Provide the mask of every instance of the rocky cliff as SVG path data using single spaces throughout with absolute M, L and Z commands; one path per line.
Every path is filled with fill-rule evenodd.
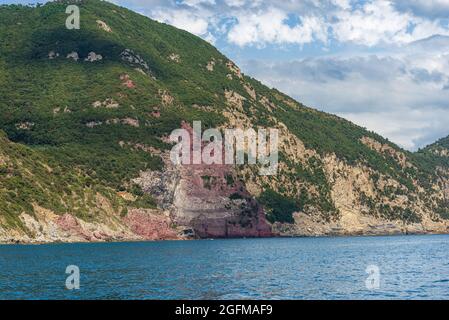
M 184 239 L 203 237 L 245 237 L 420 233 L 446 233 L 449 229 L 449 152 L 447 138 L 415 153 L 404 150 L 380 136 L 338 117 L 311 109 L 243 74 L 237 66 L 208 43 L 188 33 L 150 19 L 109 3 L 95 0 L 78 1 L 82 22 L 80 29 L 68 30 L 65 25 L 67 1 L 58 1 L 35 7 L 13 5 L 0 7 L 0 126 L 2 132 L 0 142 L 0 242 L 98 241 Z M 248 129 L 275 128 L 279 130 L 279 167 L 276 175 L 260 176 L 258 167 L 253 165 L 175 165 L 168 159 L 172 144 L 166 139 L 174 129 L 188 128 L 194 121 L 201 121 L 204 128 L 235 128 Z

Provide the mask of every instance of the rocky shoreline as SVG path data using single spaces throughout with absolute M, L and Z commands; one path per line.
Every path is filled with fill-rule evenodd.
M 242 237 L 220 238 L 206 238 L 184 237 L 180 237 L 176 239 L 137 239 L 133 238 L 127 239 L 100 239 L 88 241 L 78 240 L 72 239 L 52 241 L 52 240 L 44 241 L 46 240 L 33 241 L 35 240 L 24 241 L 17 239 L 11 239 L 8 241 L 0 240 L 0 245 L 38 245 L 61 244 L 66 244 L 77 243 L 81 244 L 98 243 L 116 243 L 143 242 L 176 241 L 188 241 L 228 239 L 253 239 L 262 238 L 266 239 L 275 238 L 329 238 L 352 237 L 373 237 L 396 236 L 406 236 L 429 235 L 445 235 L 449 234 L 449 231 L 445 232 L 431 231 L 405 231 L 401 232 L 393 231 L 395 232 L 379 233 L 367 232 L 341 233 L 319 234 L 290 234 L 275 235 L 264 237 Z
M 449 234 L 449 222 L 445 220 L 434 221 L 430 219 L 424 219 L 421 223 L 408 224 L 398 221 L 390 221 L 365 215 L 351 211 L 344 211 L 338 220 L 327 222 L 322 220 L 317 216 L 311 216 L 301 212 L 293 213 L 294 223 L 275 223 L 271 224 L 264 219 L 264 214 L 261 208 L 247 200 L 239 199 L 240 207 L 246 202 L 255 214 L 251 220 L 237 220 L 240 216 L 237 212 L 227 211 L 204 206 L 205 202 L 192 201 L 187 197 L 183 197 L 183 211 L 191 214 L 196 209 L 195 215 L 201 214 L 201 220 L 191 219 L 184 221 L 185 215 L 173 214 L 174 210 L 129 208 L 127 215 L 120 215 L 109 212 L 93 221 L 86 221 L 70 214 L 58 215 L 51 211 L 38 206 L 34 207 L 35 214 L 32 216 L 24 213 L 20 215 L 23 229 L 6 229 L 0 226 L 0 244 L 7 244 L 85 243 L 112 242 L 131 242 L 208 239 L 251 238 L 291 237 L 330 237 L 353 236 L 376 236 L 442 234 Z M 188 203 L 193 203 L 195 207 L 185 209 Z M 106 207 L 107 202 L 98 199 L 99 203 Z M 208 204 L 215 204 L 212 197 Z M 205 215 L 212 210 L 213 214 Z

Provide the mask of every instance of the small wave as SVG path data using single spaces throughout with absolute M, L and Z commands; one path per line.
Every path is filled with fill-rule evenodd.
M 445 283 L 449 282 L 449 279 L 439 279 L 441 280 L 436 280 L 432 282 L 434 283 Z

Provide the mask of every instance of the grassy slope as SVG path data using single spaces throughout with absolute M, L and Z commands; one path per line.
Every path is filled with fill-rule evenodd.
M 56 214 L 72 213 L 86 220 L 93 220 L 100 209 L 96 209 L 96 195 L 100 194 L 109 199 L 118 211 L 124 204 L 123 200 L 119 199 L 113 190 L 103 186 L 94 179 L 78 170 L 74 170 L 57 162 L 37 151 L 23 145 L 10 142 L 4 133 L 0 131 L 0 202 L 2 225 L 6 226 L 23 228 L 18 216 L 22 211 L 31 214 L 35 213 L 33 205 L 38 205 L 53 210 Z

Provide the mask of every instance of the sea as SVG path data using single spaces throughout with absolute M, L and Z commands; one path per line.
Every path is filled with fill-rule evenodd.
M 190 300 L 209 299 L 266 299 L 270 300 L 293 299 L 345 300 L 376 299 L 449 299 L 449 235 L 410 235 L 406 236 L 287 238 L 144 242 L 25 245 L 0 245 L 0 299 L 186 299 Z

